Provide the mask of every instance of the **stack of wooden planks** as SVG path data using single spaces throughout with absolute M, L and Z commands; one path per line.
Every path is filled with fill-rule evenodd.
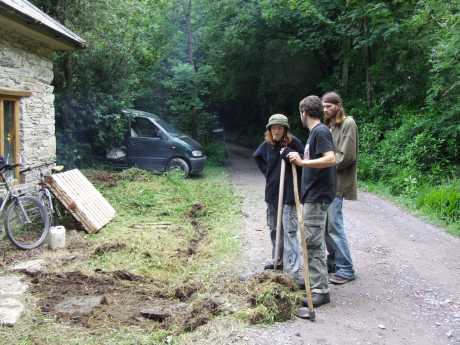
M 81 172 L 77 169 L 76 169 L 52 175 L 48 177 L 47 182 L 53 193 L 65 207 L 83 226 L 87 232 L 94 233 L 98 231 L 113 219 L 116 213 L 114 209 L 110 204 Z

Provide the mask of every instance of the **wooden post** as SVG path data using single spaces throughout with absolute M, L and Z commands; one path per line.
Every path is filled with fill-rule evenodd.
M 298 227 L 300 234 L 302 251 L 303 255 L 304 263 L 304 267 L 303 272 L 306 291 L 306 295 L 308 308 L 314 320 L 314 310 L 311 291 L 310 284 L 309 268 L 308 251 L 305 234 L 304 228 L 303 213 L 302 206 L 300 202 L 298 187 L 298 182 L 297 171 L 296 167 L 292 162 L 292 169 L 294 189 L 294 193 L 297 213 L 298 223 Z
M 274 270 L 276 270 L 278 262 L 280 258 L 280 249 L 282 218 L 283 203 L 284 191 L 284 185 L 286 165 L 284 159 L 281 159 L 281 168 L 279 186 L 278 204 L 277 215 L 276 233 L 275 248 Z
M 14 160 L 13 164 L 20 164 L 20 108 L 20 99 L 19 99 L 15 101 L 14 109 L 13 124 L 13 133 L 14 139 L 11 141 L 14 143 L 14 147 L 13 152 Z M 18 165 L 15 169 L 15 177 L 18 183 L 20 183 L 20 168 Z

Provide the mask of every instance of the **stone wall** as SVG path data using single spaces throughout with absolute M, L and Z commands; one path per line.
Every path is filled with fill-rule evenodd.
M 10 88 L 30 91 L 33 95 L 20 99 L 20 123 L 21 161 L 24 166 L 34 166 L 46 162 L 54 161 L 56 156 L 55 121 L 53 86 L 51 86 L 53 75 L 52 50 L 49 48 L 27 38 L 0 28 L 0 88 Z M 31 180 L 29 175 L 25 180 Z

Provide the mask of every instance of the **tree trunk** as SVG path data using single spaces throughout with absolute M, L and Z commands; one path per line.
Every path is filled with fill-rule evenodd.
M 192 14 L 192 0 L 188 0 L 187 4 L 186 13 L 186 24 L 187 46 L 188 62 L 194 67 L 195 73 L 197 70 L 194 60 L 193 51 L 193 36 L 191 20 Z
M 65 52 L 63 58 L 63 75 L 64 79 L 63 84 L 64 88 L 70 89 L 72 85 L 72 69 L 70 52 Z
M 372 103 L 372 76 L 370 71 L 371 59 L 371 52 L 370 48 L 368 44 L 367 43 L 364 47 L 365 70 L 366 72 L 366 96 L 367 104 L 368 108 L 370 108 Z M 368 18 L 369 17 L 365 16 L 363 21 L 365 37 L 368 38 L 369 35 Z
M 349 76 L 350 56 L 352 43 L 352 41 L 351 37 L 345 36 L 342 40 L 342 69 L 341 84 L 343 91 L 344 95 L 348 93 Z M 349 0 L 346 0 L 345 9 L 345 11 L 348 11 L 349 5 Z
M 342 75 L 341 82 L 344 95 L 348 92 L 349 74 L 350 51 L 351 49 L 351 40 L 348 36 L 343 39 L 342 46 L 342 54 L 343 58 L 342 65 Z
M 369 109 L 371 107 L 372 99 L 372 85 L 371 81 L 370 64 L 370 56 L 369 47 L 365 47 L 365 56 L 366 76 L 366 95 L 367 105 Z

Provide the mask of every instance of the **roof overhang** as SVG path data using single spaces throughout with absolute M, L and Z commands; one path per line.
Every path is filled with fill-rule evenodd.
M 45 43 L 55 50 L 71 50 L 85 48 L 87 45 L 86 41 L 71 31 L 54 19 L 44 13 L 27 1 L 23 0 L 0 0 L 0 26 L 4 26 L 41 42 Z

